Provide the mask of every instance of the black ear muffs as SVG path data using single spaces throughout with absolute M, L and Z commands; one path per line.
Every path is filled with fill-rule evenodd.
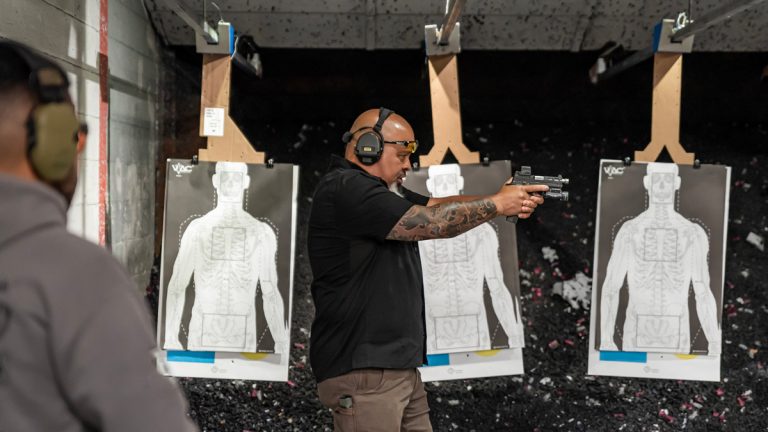
M 380 159 L 383 148 L 383 140 L 379 132 L 372 130 L 361 134 L 355 146 L 355 154 L 364 165 L 373 165 Z
M 38 100 L 27 121 L 28 137 L 28 156 L 33 169 L 42 180 L 54 182 L 62 180 L 71 172 L 77 151 L 79 124 L 72 105 L 67 98 L 68 80 L 63 71 L 59 67 L 22 45 L 4 40 L 0 45 L 12 50 L 25 61 L 30 70 L 29 88 L 36 94 Z
M 358 131 L 369 129 L 360 135 L 355 145 L 355 154 L 362 164 L 367 165 L 372 165 L 379 161 L 383 150 L 384 141 L 381 132 L 382 125 L 390 115 L 394 114 L 394 111 L 382 107 L 379 111 L 379 117 L 376 124 L 372 127 L 364 127 L 352 132 L 345 132 L 342 138 L 343 142 L 348 143 Z

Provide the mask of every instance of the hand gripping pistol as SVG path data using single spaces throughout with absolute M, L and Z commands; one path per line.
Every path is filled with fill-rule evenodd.
M 511 185 L 520 185 L 541 184 L 549 186 L 549 191 L 544 193 L 544 197 L 563 201 L 568 201 L 569 193 L 562 190 L 564 186 L 569 184 L 569 179 L 563 178 L 561 174 L 556 177 L 552 176 L 547 176 L 533 175 L 530 166 L 522 166 L 520 170 L 515 172 Z M 518 220 L 518 216 L 508 216 L 506 220 L 515 224 Z

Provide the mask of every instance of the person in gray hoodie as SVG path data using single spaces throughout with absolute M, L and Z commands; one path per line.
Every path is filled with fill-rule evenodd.
M 154 354 L 155 346 L 148 311 L 126 272 L 106 250 L 68 233 L 66 226 L 66 212 L 77 182 L 77 153 L 83 149 L 85 130 L 79 126 L 67 89 L 67 77 L 58 66 L 24 46 L 0 40 L 0 432 L 51 431 L 67 432 L 82 431 L 197 431 L 196 427 L 187 415 L 187 405 L 177 385 L 157 372 Z

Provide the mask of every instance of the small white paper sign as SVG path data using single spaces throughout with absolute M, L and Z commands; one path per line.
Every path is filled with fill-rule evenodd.
M 225 112 L 224 108 L 205 108 L 204 115 L 204 127 L 203 136 L 224 136 L 224 116 Z

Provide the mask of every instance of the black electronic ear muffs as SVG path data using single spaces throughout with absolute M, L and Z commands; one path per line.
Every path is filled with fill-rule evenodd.
M 362 130 L 371 129 L 360 135 L 355 145 L 355 154 L 363 165 L 373 165 L 380 159 L 383 148 L 384 141 L 381 135 L 381 129 L 383 124 L 390 115 L 394 114 L 394 111 L 381 107 L 379 110 L 379 117 L 376 124 L 372 128 L 368 126 L 363 127 L 355 131 L 346 131 L 342 137 L 343 143 L 348 143 L 356 133 Z
M 68 100 L 67 93 L 69 82 L 62 69 L 22 45 L 4 40 L 0 45 L 12 50 L 23 59 L 30 69 L 29 87 L 37 96 L 38 100 L 27 121 L 28 137 L 28 157 L 33 168 L 41 179 L 53 182 L 63 180 L 72 169 L 77 152 L 79 124 L 72 105 Z

